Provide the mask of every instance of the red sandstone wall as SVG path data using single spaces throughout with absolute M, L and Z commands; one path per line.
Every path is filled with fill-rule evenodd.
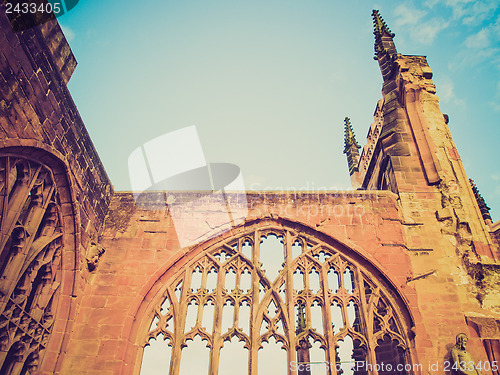
M 40 371 L 48 374 L 58 370 L 69 334 L 74 314 L 89 274 L 86 259 L 86 252 L 91 240 L 97 241 L 104 222 L 112 192 L 111 184 L 66 86 L 76 66 L 76 61 L 58 24 L 55 20 L 21 32 L 13 31 L 1 5 L 0 10 L 0 155 L 11 154 L 30 158 L 45 164 L 53 171 L 59 194 L 64 225 L 64 240 L 63 260 L 57 281 L 61 283 L 58 307 L 53 312 L 56 316 L 47 348 L 40 358 Z
M 455 262 L 443 257 L 438 248 L 425 250 L 409 250 L 397 196 L 390 192 L 360 192 L 343 193 L 313 193 L 287 194 L 258 192 L 247 194 L 248 208 L 247 222 L 263 218 L 282 218 L 308 226 L 341 242 L 362 255 L 387 275 L 406 301 L 415 323 L 415 339 L 414 360 L 427 366 L 429 362 L 444 364 L 457 332 L 468 331 L 463 308 L 469 305 L 457 280 L 467 276 L 453 272 Z M 100 374 L 132 374 L 139 370 L 136 359 L 140 357 L 141 326 L 152 319 L 153 315 L 146 307 L 164 280 L 157 282 L 171 265 L 190 250 L 180 248 L 171 216 L 164 210 L 151 211 L 138 209 L 131 193 L 115 193 L 110 208 L 110 213 L 101 243 L 107 249 L 95 272 L 91 275 L 78 310 L 68 350 L 64 357 L 62 373 Z M 471 337 L 470 351 L 476 360 L 487 360 L 478 337 Z M 414 272 L 425 267 L 434 269 L 431 273 Z M 186 193 L 176 197 L 188 201 L 191 197 Z M 192 220 L 204 218 L 202 212 Z M 229 231 L 222 236 L 231 236 Z
M 165 211 L 148 211 L 139 209 L 135 204 L 131 193 L 115 193 L 110 208 L 110 213 L 101 243 L 106 249 L 95 273 L 91 275 L 78 311 L 69 347 L 63 362 L 62 373 L 101 374 L 127 374 L 132 373 L 138 348 L 135 344 L 138 327 L 142 319 L 148 319 L 151 312 L 143 311 L 138 315 L 139 307 L 151 289 L 155 289 L 155 282 L 179 256 L 188 250 L 180 248 L 172 219 Z M 408 280 L 415 276 L 412 272 L 403 234 L 395 195 L 389 192 L 370 194 L 365 192 L 343 193 L 303 193 L 299 194 L 261 193 L 248 194 L 248 222 L 263 217 L 280 217 L 307 225 L 322 233 L 349 244 L 369 259 L 387 275 L 406 298 L 421 333 L 417 343 L 420 347 L 432 346 L 421 323 L 420 311 L 415 290 Z M 451 314 L 446 323 L 456 325 L 462 323 L 457 315 Z M 442 303 L 449 304 L 458 297 L 452 295 Z
M 102 226 L 110 198 L 112 187 L 107 175 L 69 92 L 66 85 L 76 65 L 76 61 L 58 24 L 55 20 L 25 31 L 14 33 L 5 14 L 2 10 L 0 17 L 0 143 L 0 148 L 26 146 L 41 148 L 61 159 L 69 168 L 73 185 L 72 189 L 78 198 L 83 229 L 87 229 L 89 221 L 92 234 L 94 238 Z M 89 242 L 86 233 L 83 237 L 84 247 Z

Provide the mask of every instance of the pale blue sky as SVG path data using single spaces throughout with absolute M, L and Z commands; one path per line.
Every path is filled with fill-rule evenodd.
M 427 56 L 432 69 L 442 111 L 450 116 L 450 127 L 468 175 L 475 180 L 492 211 L 493 221 L 500 219 L 500 169 L 498 162 L 500 95 L 500 6 L 497 0 L 470 1 L 464 0 L 390 1 L 262 0 L 116 1 L 82 0 L 73 10 L 59 19 L 79 64 L 69 84 L 71 93 L 116 190 L 130 190 L 127 161 L 133 150 L 149 140 L 177 129 L 195 124 L 208 162 L 229 162 L 241 167 L 247 189 L 349 189 L 350 183 L 343 147 L 343 118 L 350 117 L 359 142 L 363 144 L 380 93 L 382 80 L 377 62 L 373 60 L 372 9 L 378 9 L 394 33 L 398 53 Z

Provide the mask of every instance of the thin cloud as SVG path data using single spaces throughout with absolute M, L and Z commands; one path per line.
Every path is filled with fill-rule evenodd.
M 441 1 L 439 0 L 428 0 L 423 2 L 423 5 L 428 8 L 432 8 Z
M 500 103 L 491 101 L 489 102 L 488 103 L 493 110 L 497 112 L 500 112 Z
M 396 19 L 395 24 L 398 28 L 402 26 L 410 25 L 414 25 L 418 23 L 422 18 L 426 16 L 427 12 L 422 10 L 418 10 L 412 6 L 405 4 L 401 4 L 394 9 L 394 14 L 397 18 Z
M 60 26 L 67 41 L 70 42 L 75 38 L 75 34 L 73 30 L 71 28 L 60 23 Z
M 470 36 L 465 40 L 464 44 L 469 48 L 485 48 L 489 46 L 490 45 L 489 30 L 485 28 L 482 29 L 482 30 L 477 33 Z
M 422 44 L 432 44 L 439 32 L 449 26 L 450 22 L 443 19 L 444 18 L 436 17 L 427 19 L 428 11 L 417 9 L 413 4 L 405 3 L 398 6 L 394 9 L 394 14 L 396 17 L 395 24 L 397 28 L 406 28 L 411 39 Z
M 470 26 L 467 27 L 468 32 L 464 34 L 465 40 L 461 43 L 465 47 L 456 55 L 454 59 L 450 60 L 449 66 L 450 70 L 468 69 L 480 65 L 490 66 L 495 70 L 500 71 L 500 48 L 497 47 L 500 40 L 500 16 L 494 16 L 496 17 L 483 22 L 483 28 L 473 33 L 470 30 Z M 498 102 L 493 101 L 488 103 L 497 111 L 498 109 Z M 496 98 L 500 98 L 500 91 L 497 90 Z
M 422 4 L 427 8 L 431 9 L 439 4 L 450 9 L 451 11 L 453 20 L 460 20 L 463 24 L 471 26 L 477 26 L 491 17 L 500 6 L 499 0 L 483 0 L 479 1 L 475 0 L 427 0 Z
M 483 63 L 489 64 L 493 61 L 495 61 L 495 57 L 500 53 L 500 49 L 496 48 L 478 48 L 472 54 L 470 50 L 464 50 L 457 54 L 456 58 L 451 61 L 448 66 L 450 70 L 454 71 L 462 69 L 469 69 Z
M 418 42 L 425 44 L 432 44 L 439 32 L 449 26 L 449 22 L 445 22 L 443 18 L 435 18 L 430 20 L 419 25 L 416 29 L 412 34 L 414 39 Z
M 493 108 L 494 111 L 499 112 L 500 112 L 500 81 L 497 82 L 497 87 L 496 94 L 494 100 L 493 100 L 487 103 Z M 491 177 L 496 180 L 500 180 L 500 174 L 496 174 Z
M 467 37 L 463 43 L 469 50 L 462 51 L 462 64 L 455 65 L 456 67 L 465 66 L 472 66 L 484 63 L 492 65 L 497 69 L 500 69 L 500 48 L 496 47 L 500 38 L 500 15 L 493 23 L 488 24 L 479 31 L 478 32 Z M 500 87 L 497 96 L 500 97 Z
M 438 94 L 441 102 L 446 103 L 452 103 L 458 106 L 462 107 L 466 105 L 465 101 L 457 97 L 455 93 L 454 82 L 450 77 L 446 76 L 442 80 L 439 85 Z
M 464 15 L 462 22 L 467 25 L 478 25 L 490 18 L 493 13 L 499 8 L 499 4 L 498 0 L 484 0 L 478 1 L 473 3 L 472 7 L 465 17 Z
M 454 20 L 455 19 L 460 19 L 465 16 L 468 12 L 468 5 L 469 5 L 473 4 L 474 0 L 446 0 L 445 5 L 450 8 L 451 8 Z

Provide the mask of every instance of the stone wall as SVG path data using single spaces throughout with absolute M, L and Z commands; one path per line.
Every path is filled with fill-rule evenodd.
M 154 311 L 142 311 L 140 306 L 149 301 L 151 290 L 161 288 L 162 282 L 158 279 L 173 266 L 183 255 L 199 251 L 197 245 L 182 249 L 178 242 L 174 221 L 167 210 L 144 210 L 135 205 L 132 193 L 116 192 L 110 206 L 110 212 L 101 243 L 105 247 L 106 252 L 84 291 L 84 297 L 78 311 L 74 331 L 64 363 L 63 371 L 70 373 L 100 374 L 131 373 L 142 350 L 138 343 L 147 332 L 139 332 L 138 324 L 153 318 Z M 247 193 L 248 207 L 247 223 L 273 217 L 304 224 L 323 234 L 350 244 L 383 270 L 407 298 L 414 313 L 419 315 L 414 288 L 406 282 L 413 274 L 409 266 L 395 195 L 389 192 L 367 193 L 363 192 L 309 193 L 285 194 L 269 192 Z M 189 219 L 206 227 L 204 212 L 210 209 L 210 200 L 201 208 L 196 206 L 196 198 L 199 193 L 180 193 L 176 195 L 176 202 L 183 200 L 191 203 L 185 208 L 186 212 L 196 209 L 199 213 Z M 230 236 L 233 230 L 222 233 L 216 229 L 211 234 L 214 241 L 217 235 Z
M 2 268 L 7 260 L 18 264 L 21 274 L 15 274 L 15 268 L 9 266 L 1 272 L 2 286 L 9 289 L 9 294 L 1 296 L 0 307 L 2 318 L 7 318 L 10 323 L 1 327 L 2 343 L 0 353 L 5 373 L 20 373 L 22 367 L 38 366 L 42 373 L 58 373 L 71 330 L 74 314 L 82 296 L 82 291 L 88 278 L 94 251 L 102 229 L 112 193 L 112 186 L 75 105 L 66 86 L 76 66 L 76 61 L 56 19 L 42 25 L 15 32 L 12 28 L 2 6 L 0 17 L 0 154 L 1 166 L 0 171 L 2 207 L 12 211 L 2 217 L 1 248 Z M 32 321 L 44 327 L 43 340 L 33 333 L 33 328 L 20 323 L 14 335 L 15 317 L 9 313 L 12 309 L 29 307 L 34 312 L 26 311 L 22 321 Z M 13 251 L 13 237 L 19 233 L 28 233 L 27 240 L 18 245 L 19 251 L 17 255 Z M 31 211 L 28 221 L 20 223 L 16 216 L 25 210 Z M 27 297 L 34 291 L 40 305 L 34 306 Z M 63 237 L 50 239 L 49 234 L 54 226 Z M 36 169 L 39 165 L 46 176 L 44 181 L 38 180 Z M 45 252 L 52 257 L 53 269 L 45 265 L 49 259 L 42 260 Z M 50 243 L 44 248 L 33 245 L 36 241 Z M 51 302 L 44 300 L 50 293 L 55 294 Z M 25 297 L 16 297 L 20 290 L 25 290 Z M 17 179 L 16 185 L 4 182 Z M 55 188 L 55 194 L 46 189 Z M 36 192 L 44 187 L 43 194 Z M 35 343 L 45 349 L 39 350 Z M 44 317 L 39 315 L 45 310 Z M 49 217 L 51 211 L 54 217 Z
M 460 262 L 449 255 L 444 256 L 438 247 L 416 250 L 409 247 L 409 237 L 398 197 L 390 192 L 360 192 L 295 193 L 263 192 L 247 193 L 248 214 L 243 224 L 228 231 L 213 230 L 206 243 L 234 235 L 238 228 L 271 218 L 304 225 L 323 235 L 345 244 L 349 251 L 361 255 L 391 280 L 395 290 L 403 296 L 413 317 L 415 326 L 409 328 L 414 338 L 413 361 L 420 364 L 438 360 L 443 363 L 458 331 L 468 331 L 463 309 L 481 310 L 476 298 L 465 296 L 463 289 L 468 277 L 457 269 Z M 110 208 L 110 215 L 103 235 L 102 244 L 107 250 L 96 272 L 91 276 L 78 312 L 68 351 L 65 357 L 63 372 L 93 374 L 130 374 L 139 369 L 146 326 L 150 326 L 154 313 L 150 305 L 154 295 L 169 280 L 169 276 L 182 266 L 182 259 L 192 257 L 206 246 L 198 243 L 187 248 L 181 248 L 177 239 L 174 221 L 168 210 L 146 210 L 136 207 L 132 193 L 115 193 Z M 205 202 L 203 207 L 197 207 L 192 194 L 186 193 L 176 195 L 178 201 L 183 199 L 192 202 L 185 207 L 186 212 L 199 211 L 190 220 L 206 226 L 204 212 L 210 209 L 210 202 Z M 474 358 L 485 360 L 485 354 L 476 344 L 470 343 Z
M 25 152 L 30 153 L 30 148 L 44 150 L 60 159 L 66 166 L 78 206 L 81 221 L 84 248 L 90 241 L 90 237 L 97 240 L 97 233 L 101 230 L 107 210 L 112 190 L 112 186 L 75 105 L 66 86 L 76 66 L 76 61 L 58 23 L 54 20 L 21 32 L 14 32 L 4 12 L 0 16 L 0 41 L 2 58 L 0 62 L 0 148 L 5 150 L 10 147 L 24 147 Z

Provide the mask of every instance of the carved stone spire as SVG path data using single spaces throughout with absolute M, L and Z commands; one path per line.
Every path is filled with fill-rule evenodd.
M 484 220 L 487 221 L 487 220 L 492 221 L 491 217 L 489 213 L 490 209 L 487 205 L 484 199 L 479 192 L 478 188 L 477 187 L 472 179 L 469 179 L 469 182 L 472 188 L 475 197 L 479 207 L 481 213 Z
M 345 145 L 343 153 L 347 155 L 348 166 L 350 175 L 357 171 L 358 171 L 359 157 L 359 151 L 358 151 L 360 147 L 356 140 L 351 123 L 349 117 L 345 117 L 344 136 L 344 145 Z
M 344 124 L 345 125 L 344 130 L 344 140 L 345 144 L 344 153 L 347 153 L 347 151 L 350 147 L 354 145 L 358 150 L 360 147 L 358 143 L 357 143 L 349 117 L 345 117 Z
M 374 59 L 379 61 L 379 63 L 384 80 L 385 81 L 390 78 L 394 70 L 394 62 L 397 56 L 397 51 L 393 39 L 395 34 L 391 32 L 384 20 L 382 18 L 378 10 L 373 10 L 372 15 L 374 26 L 375 46 L 374 44 L 375 54 Z

